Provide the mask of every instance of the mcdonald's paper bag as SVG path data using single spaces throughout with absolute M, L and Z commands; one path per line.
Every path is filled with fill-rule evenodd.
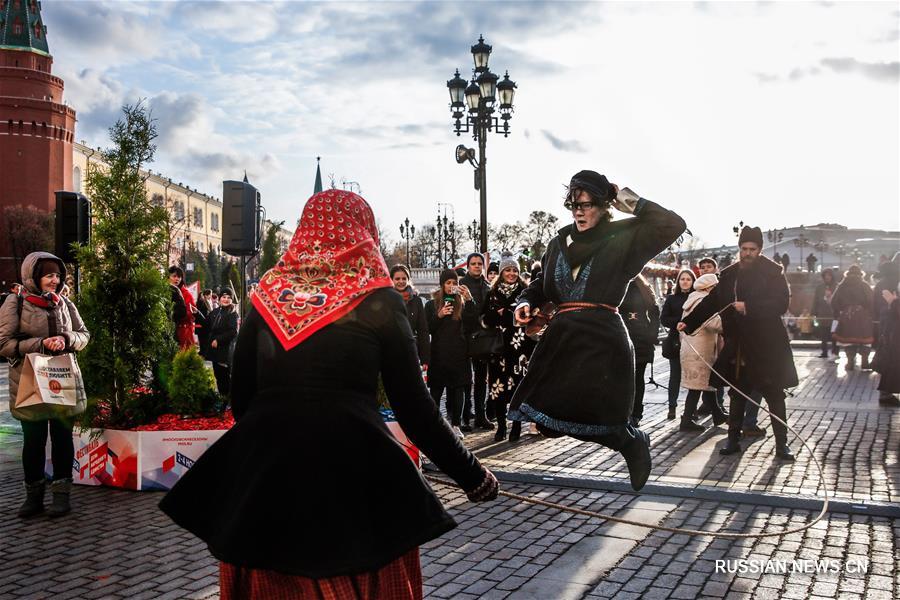
M 80 414 L 85 409 L 86 395 L 82 376 L 74 354 L 69 353 L 55 356 L 36 353 L 26 354 L 14 407 L 35 420 Z

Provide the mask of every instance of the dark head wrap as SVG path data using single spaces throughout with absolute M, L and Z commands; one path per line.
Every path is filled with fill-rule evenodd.
M 458 280 L 459 277 L 456 271 L 452 269 L 444 269 L 441 273 L 439 282 L 442 287 L 447 280 Z
M 603 204 L 610 204 L 614 199 L 615 188 L 608 180 L 605 176 L 590 170 L 583 170 L 572 176 L 569 186 L 569 193 L 571 194 L 573 190 L 578 189 L 586 191 L 596 203 Z M 574 198 L 570 198 L 572 201 L 577 200 Z
M 740 232 L 738 246 L 748 242 L 756 244 L 760 249 L 763 247 L 763 236 L 760 228 L 756 227 L 744 226 Z

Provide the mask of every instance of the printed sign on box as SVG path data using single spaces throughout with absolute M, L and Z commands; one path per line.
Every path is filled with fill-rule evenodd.
M 141 490 L 169 490 L 206 450 L 224 434 L 227 430 L 199 430 L 197 431 L 151 431 L 141 432 Z
M 73 482 L 81 485 L 104 486 L 135 490 L 168 490 L 226 430 L 174 431 L 130 431 L 107 429 L 96 435 L 96 430 L 73 431 L 75 455 L 72 467 Z M 45 472 L 49 477 L 53 472 L 50 447 L 48 442 Z

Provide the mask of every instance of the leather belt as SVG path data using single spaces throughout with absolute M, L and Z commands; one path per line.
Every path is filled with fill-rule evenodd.
M 558 315 L 567 312 L 590 310 L 606 310 L 615 313 L 619 312 L 617 307 L 601 303 L 577 302 L 566 302 L 558 305 L 556 310 L 553 315 L 554 319 Z

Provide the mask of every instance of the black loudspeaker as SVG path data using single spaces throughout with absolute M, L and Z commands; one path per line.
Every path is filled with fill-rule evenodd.
M 222 249 L 225 253 L 235 256 L 246 256 L 256 254 L 259 250 L 261 234 L 261 196 L 258 190 L 248 182 L 234 181 L 223 181 L 222 238 Z
M 67 191 L 56 191 L 56 220 L 55 243 L 55 254 L 67 264 L 76 263 L 77 259 L 72 247 L 73 243 L 87 244 L 90 240 L 91 230 L 91 205 L 89 200 L 81 194 Z

